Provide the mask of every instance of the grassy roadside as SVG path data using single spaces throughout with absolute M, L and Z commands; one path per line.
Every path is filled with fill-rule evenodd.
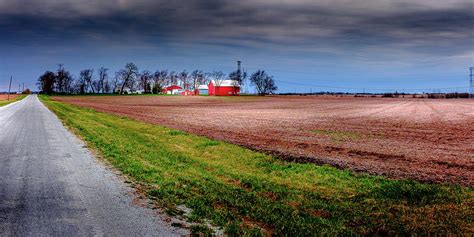
M 222 226 L 229 235 L 256 235 L 265 234 L 305 236 L 319 234 L 348 234 L 463 233 L 472 233 L 474 190 L 457 186 L 423 184 L 412 181 L 397 181 L 379 177 L 359 175 L 329 167 L 310 164 L 299 164 L 284 162 L 275 158 L 237 146 L 133 120 L 53 101 L 45 96 L 40 96 L 41 100 L 70 128 L 126 175 L 148 187 L 147 194 L 171 214 L 184 214 L 180 206 L 185 206 L 193 211 L 185 215 L 189 220 L 197 222 L 211 221 L 214 225 Z
M 19 101 L 27 97 L 27 95 L 23 95 L 23 94 L 15 98 L 8 101 L 0 101 L 0 107 L 7 105 L 14 102 Z

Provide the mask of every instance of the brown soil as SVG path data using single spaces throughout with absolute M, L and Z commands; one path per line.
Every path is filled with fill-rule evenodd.
M 8 95 L 4 94 L 0 94 L 0 101 L 6 101 L 8 99 Z M 19 96 L 16 94 L 11 94 L 10 96 L 10 100 L 13 100 L 17 97 Z
M 180 97 L 158 96 L 99 96 L 95 97 L 57 97 L 53 99 L 90 108 L 100 111 L 121 115 L 237 144 L 272 154 L 286 160 L 326 164 L 359 172 L 386 176 L 392 178 L 408 178 L 426 182 L 443 183 L 454 183 L 472 187 L 474 182 L 474 100 L 446 100 L 370 98 L 298 96 L 252 97 Z

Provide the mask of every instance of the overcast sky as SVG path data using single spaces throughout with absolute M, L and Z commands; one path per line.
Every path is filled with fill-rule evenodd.
M 241 60 L 249 73 L 262 68 L 274 75 L 281 92 L 330 90 L 335 91 L 349 91 L 353 88 L 398 89 L 459 87 L 464 91 L 468 85 L 468 68 L 474 65 L 474 0 L 359 0 L 355 1 L 341 0 L 213 0 L 209 1 L 181 0 L 0 0 L 0 91 L 6 90 L 10 74 L 14 76 L 15 83 L 24 82 L 31 88 L 40 74 L 47 70 L 55 70 L 58 63 L 62 63 L 76 76 L 81 69 L 107 67 L 113 72 L 129 62 L 135 62 L 141 70 L 167 69 L 172 70 L 221 70 L 227 73 L 236 68 L 236 60 Z

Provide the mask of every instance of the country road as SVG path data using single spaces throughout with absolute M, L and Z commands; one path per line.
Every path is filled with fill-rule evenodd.
M 56 116 L 45 107 L 36 96 L 32 95 L 19 102 L 0 108 L 0 236 L 170 236 L 188 234 L 185 230 L 175 229 L 167 224 L 151 209 L 133 203 L 133 189 L 124 184 L 121 178 L 108 169 L 94 158 L 79 139 L 66 130 Z

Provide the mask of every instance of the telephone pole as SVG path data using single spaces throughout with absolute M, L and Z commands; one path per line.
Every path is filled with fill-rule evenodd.
M 8 93 L 7 97 L 7 101 L 9 101 L 10 92 L 11 90 L 12 76 L 11 76 L 10 80 Z
M 474 67 L 470 67 L 470 83 L 469 94 L 469 98 L 473 98 L 474 94 L 474 83 L 473 78 L 474 80 Z

